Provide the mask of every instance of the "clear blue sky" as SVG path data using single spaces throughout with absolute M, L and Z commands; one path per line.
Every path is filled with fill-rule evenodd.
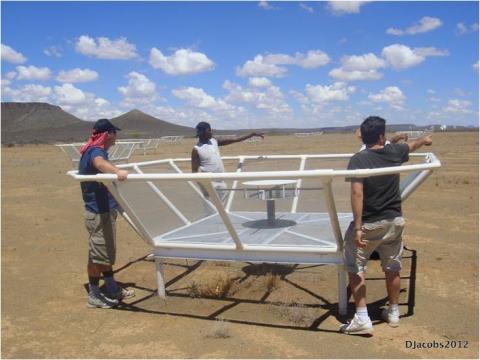
M 385 117 L 389 123 L 478 125 L 479 59 L 478 2 L 472 2 L 109 2 L 1 2 L 2 101 L 40 101 L 58 105 L 85 120 L 116 116 L 135 108 L 168 121 L 192 126 L 199 121 L 208 121 L 216 128 L 299 127 L 317 127 L 359 124 L 365 116 L 374 114 Z

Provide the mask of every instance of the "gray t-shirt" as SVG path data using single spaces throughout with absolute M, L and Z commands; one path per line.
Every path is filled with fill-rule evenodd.
M 363 190 L 364 194 L 363 203 L 362 221 L 367 223 L 381 220 L 392 219 L 402 215 L 401 204 L 401 198 L 399 188 L 399 174 L 383 175 L 364 178 L 347 178 L 347 181 L 354 181 L 363 182 Z M 363 169 L 372 169 L 386 167 L 398 166 L 409 160 L 409 148 L 407 144 L 389 144 L 380 149 L 366 149 L 353 155 L 348 165 L 348 170 Z

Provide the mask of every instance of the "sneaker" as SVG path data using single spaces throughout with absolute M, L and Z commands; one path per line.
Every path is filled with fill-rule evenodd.
M 108 293 L 108 297 L 112 299 L 115 299 L 118 303 L 118 300 L 122 300 L 128 298 L 134 297 L 135 295 L 135 291 L 132 289 L 126 289 L 119 286 L 116 292 L 112 293 Z
M 92 308 L 102 308 L 106 309 L 114 307 L 118 305 L 118 300 L 112 299 L 111 299 L 100 293 L 101 294 L 89 294 L 87 303 L 87 307 Z
M 367 320 L 369 321 L 361 322 L 360 320 L 357 316 L 357 314 L 355 314 L 353 319 L 348 323 L 344 324 L 340 327 L 340 331 L 346 334 L 371 334 L 373 331 L 373 327 L 370 319 Z
M 381 314 L 382 318 L 385 322 L 387 322 L 390 327 L 398 327 L 400 322 L 399 315 L 390 313 L 388 308 L 384 308 L 386 309 L 383 309 Z

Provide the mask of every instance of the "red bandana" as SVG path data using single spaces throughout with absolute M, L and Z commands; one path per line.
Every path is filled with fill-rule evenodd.
M 80 149 L 80 153 L 82 154 L 92 147 L 98 147 L 102 149 L 106 148 L 105 147 L 105 143 L 108 137 L 108 132 L 106 131 L 101 133 L 97 133 L 93 132 L 87 143 L 83 145 Z

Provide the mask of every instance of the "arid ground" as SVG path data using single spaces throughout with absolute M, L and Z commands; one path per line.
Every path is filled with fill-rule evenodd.
M 478 218 L 478 163 L 478 133 L 435 133 L 432 150 L 443 164 L 404 204 L 404 214 L 407 224 L 404 240 L 406 244 L 400 309 L 402 317 L 400 328 L 390 328 L 380 320 L 380 308 L 387 303 L 379 261 L 372 261 L 369 267 L 367 284 L 369 307 L 375 330 L 373 337 L 349 336 L 337 332 L 343 320 L 337 313 L 337 280 L 334 266 L 283 266 L 168 260 L 165 267 L 168 296 L 166 302 L 155 296 L 156 286 L 154 263 L 144 260 L 150 249 L 122 219 L 118 224 L 117 281 L 136 290 L 136 296 L 117 309 L 88 309 L 86 287 L 87 240 L 79 184 L 64 174 L 72 166 L 65 154 L 53 145 L 2 147 L 2 221 L 1 354 L 3 358 L 478 358 Z M 328 135 L 299 139 L 292 136 L 273 136 L 258 144 L 235 144 L 222 149 L 222 155 L 259 154 L 345 153 L 357 151 L 359 143 L 351 135 Z M 163 146 L 147 155 L 135 154 L 131 162 L 172 157 L 188 157 L 194 140 L 186 139 L 180 144 Z M 349 317 L 355 311 L 350 302 Z M 415 343 L 426 348 L 410 348 Z M 451 348 L 434 348 L 440 344 Z

